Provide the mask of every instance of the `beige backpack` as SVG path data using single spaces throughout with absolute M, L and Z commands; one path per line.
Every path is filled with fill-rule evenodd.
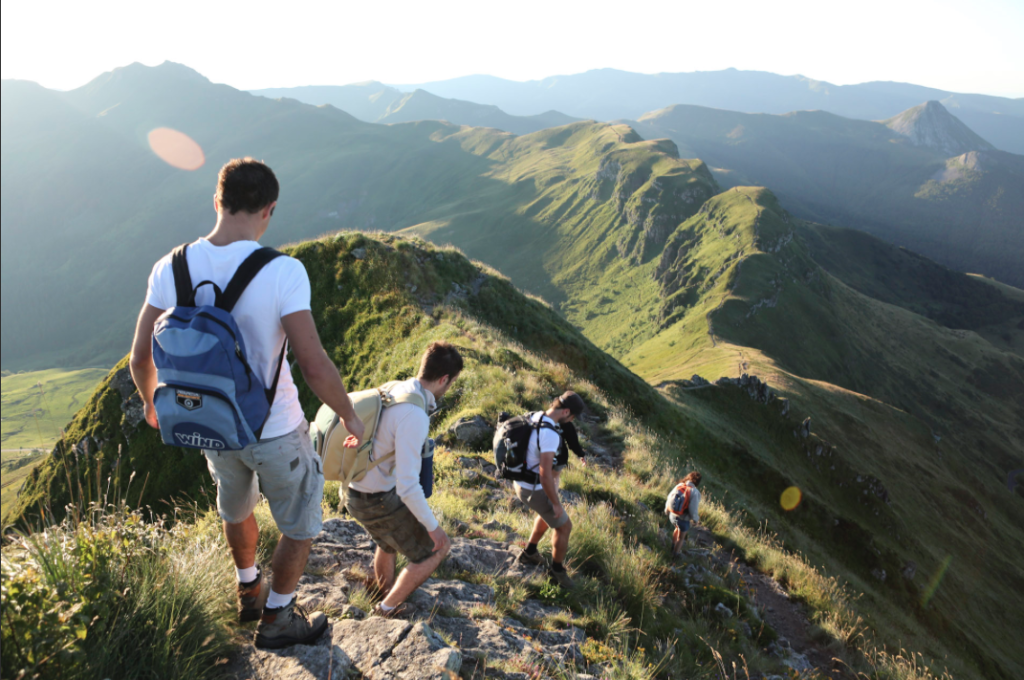
M 337 414 L 325 404 L 321 407 L 310 430 L 314 446 L 322 461 L 323 474 L 326 480 L 341 482 L 340 495 L 344 498 L 351 482 L 361 481 L 370 470 L 394 458 L 396 452 L 392 451 L 371 461 L 373 442 L 383 410 L 399 403 L 411 403 L 426 411 L 428 401 L 423 391 L 396 395 L 391 395 L 391 390 L 400 383 L 396 381 L 388 383 L 378 388 L 353 393 L 349 395 L 357 415 L 364 425 L 364 440 L 358 448 L 347 448 L 342 444 L 350 434 Z

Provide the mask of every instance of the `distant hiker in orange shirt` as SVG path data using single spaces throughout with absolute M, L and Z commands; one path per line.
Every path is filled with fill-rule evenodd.
M 702 477 L 700 472 L 695 471 L 690 473 L 670 492 L 665 505 L 665 512 L 674 528 L 672 552 L 673 556 L 678 556 L 687 537 L 687 533 L 691 522 L 699 524 L 699 511 L 700 493 L 697 488 L 701 482 Z

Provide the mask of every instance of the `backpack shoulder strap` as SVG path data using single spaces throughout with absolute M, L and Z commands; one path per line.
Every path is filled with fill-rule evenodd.
M 261 248 L 248 256 L 239 267 L 225 289 L 217 305 L 222 310 L 231 313 L 242 294 L 258 273 L 268 264 L 275 259 L 284 255 L 271 248 Z
M 217 297 L 216 306 L 224 311 L 231 313 L 242 294 L 258 273 L 269 263 L 284 254 L 270 248 L 261 248 L 248 256 L 239 267 L 221 295 Z M 287 352 L 288 342 L 286 337 L 283 343 L 278 359 L 277 366 L 272 384 L 265 392 L 268 403 L 273 407 L 281 373 Z M 261 438 L 265 421 L 255 433 L 257 440 Z
M 171 261 L 176 293 L 177 305 L 183 307 L 192 306 L 193 287 L 190 272 L 188 266 L 186 254 L 186 250 L 189 244 L 183 244 L 173 250 Z
M 427 411 L 427 398 L 421 391 L 392 395 L 391 390 L 403 381 L 393 381 L 383 385 L 378 389 L 382 394 L 382 396 L 386 394 L 388 398 L 384 400 L 383 406 L 386 408 L 393 405 L 405 403 L 413 404 L 417 406 L 425 412 Z

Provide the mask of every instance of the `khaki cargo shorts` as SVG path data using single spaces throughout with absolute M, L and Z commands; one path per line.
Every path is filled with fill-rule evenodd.
M 319 458 L 315 452 L 308 434 L 308 422 L 295 431 L 282 437 L 262 441 L 238 451 L 218 451 L 204 450 L 210 472 L 217 485 L 217 506 L 220 517 L 230 524 L 237 524 L 246 520 L 253 512 L 259 500 L 260 491 L 267 500 L 274 520 L 281 533 L 293 540 L 300 541 L 315 538 L 322 529 L 322 504 L 324 481 Z
M 364 527 L 378 547 L 383 551 L 390 554 L 401 553 L 410 563 L 419 564 L 430 558 L 434 553 L 434 542 L 425 527 L 411 512 L 394 490 L 373 494 L 363 494 L 350 488 L 346 503 L 346 507 L 351 515 Z
M 568 513 L 564 512 L 556 520 L 554 507 L 542 487 L 535 490 L 526 489 L 515 483 L 516 492 L 517 496 L 522 503 L 539 515 L 550 528 L 557 529 L 565 525 L 569 520 Z

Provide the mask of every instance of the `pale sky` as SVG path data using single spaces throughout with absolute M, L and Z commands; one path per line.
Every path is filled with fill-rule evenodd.
M 516 2 L 354 2 L 181 0 L 171 3 L 124 0 L 65 1 L 5 0 L 0 4 L 0 77 L 33 80 L 56 90 L 78 87 L 105 71 L 137 61 L 151 66 L 169 60 L 185 64 L 213 80 L 242 89 L 307 85 L 337 85 L 368 80 L 410 84 L 484 73 L 514 80 L 528 80 L 607 67 L 644 73 L 706 71 L 730 68 L 802 75 L 842 85 L 877 80 L 908 82 L 958 92 L 1024 97 L 1024 0 L 734 0 L 725 3 L 685 0 L 652 0 L 638 4 L 520 0 Z

